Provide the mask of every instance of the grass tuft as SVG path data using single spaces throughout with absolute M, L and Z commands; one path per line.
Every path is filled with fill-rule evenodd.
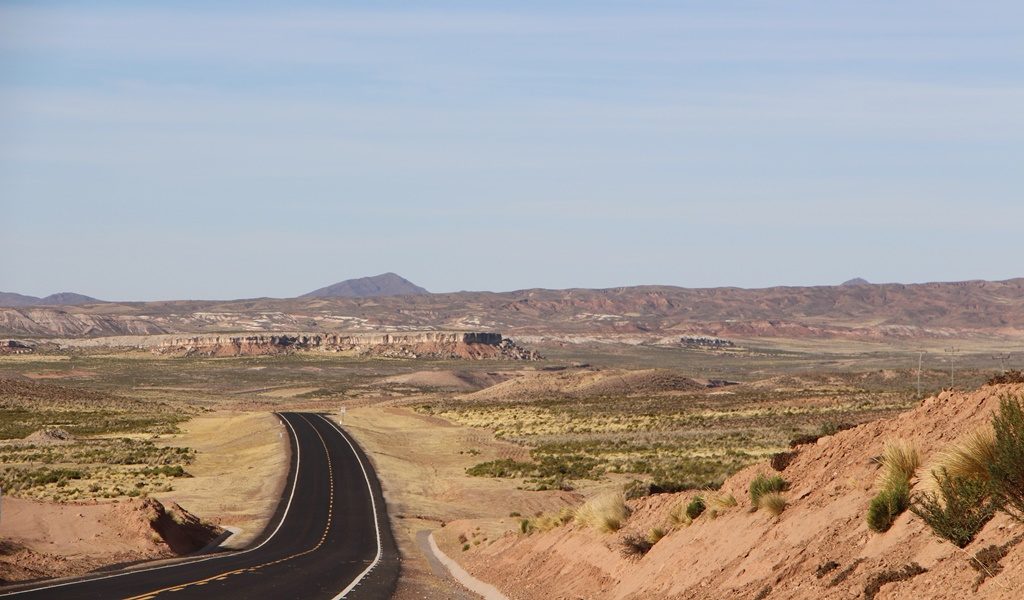
M 777 492 L 772 492 L 763 495 L 759 499 L 758 506 L 766 511 L 770 514 L 777 517 L 784 511 L 787 505 L 787 502 L 783 496 Z
M 776 476 L 768 477 L 762 474 L 758 474 L 751 482 L 749 487 L 749 491 L 752 504 L 755 509 L 759 507 L 759 501 L 762 496 L 771 493 L 776 493 L 784 491 L 788 486 L 787 482 L 780 476 Z
M 938 456 L 932 471 L 934 480 L 934 474 L 944 472 L 950 477 L 960 479 L 969 479 L 988 482 L 990 480 L 989 467 L 995 463 L 996 439 L 994 431 L 990 428 L 983 428 L 967 434 L 954 445 L 942 451 Z
M 909 507 L 911 502 L 910 493 L 911 481 L 920 465 L 920 455 L 916 447 L 910 442 L 901 440 L 888 442 L 878 461 L 882 468 L 878 478 L 879 492 L 870 502 L 867 515 L 867 524 L 872 531 L 883 533 L 889 530 L 897 517 Z
M 580 524 L 607 533 L 615 532 L 620 529 L 629 515 L 629 510 L 625 503 L 624 495 L 620 492 L 598 496 L 586 502 L 575 511 L 575 521 Z
M 722 514 L 724 514 L 728 509 L 736 507 L 738 503 L 732 494 L 725 494 L 711 497 L 709 509 L 707 511 L 708 518 L 715 519 Z
M 879 461 L 881 468 L 878 484 L 882 489 L 892 489 L 904 483 L 909 484 L 921 464 L 919 452 L 913 443 L 901 440 L 888 442 Z

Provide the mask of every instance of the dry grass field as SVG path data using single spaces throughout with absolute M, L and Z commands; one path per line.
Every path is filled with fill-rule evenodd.
M 407 564 L 399 599 L 454 593 L 433 575 L 416 542 L 417 533 L 448 525 L 438 540 L 448 553 L 488 544 L 526 518 L 536 527 L 568 506 L 629 486 L 631 493 L 714 487 L 742 467 L 788 448 L 790 441 L 900 412 L 916 402 L 916 354 L 843 346 L 834 351 L 744 346 L 726 352 L 604 343 L 541 346 L 545 359 L 535 362 L 380 359 L 313 353 L 229 358 L 167 357 L 140 351 L 116 352 L 97 348 L 0 357 L 0 485 L 12 497 L 57 506 L 151 497 L 178 502 L 200 516 L 241 531 L 238 544 L 259 531 L 274 506 L 288 458 L 273 410 L 347 411 L 344 423 L 371 454 L 384 485 L 393 524 Z M 964 386 L 974 386 L 993 372 L 988 354 L 960 356 L 956 377 Z M 948 385 L 948 373 L 934 353 L 921 378 L 927 394 Z

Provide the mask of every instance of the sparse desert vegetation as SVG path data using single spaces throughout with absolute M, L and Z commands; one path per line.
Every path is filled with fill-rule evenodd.
M 909 406 L 912 400 L 903 390 L 870 392 L 856 386 L 860 377 L 835 377 L 829 380 L 803 380 L 785 377 L 741 385 L 703 387 L 681 384 L 682 378 L 667 379 L 663 371 L 650 372 L 658 382 L 673 381 L 674 389 L 638 383 L 647 392 L 605 396 L 620 373 L 585 369 L 574 374 L 540 375 L 506 381 L 496 389 L 474 393 L 464 398 L 450 397 L 417 407 L 422 413 L 441 417 L 463 425 L 491 430 L 496 437 L 529 447 L 532 461 L 483 462 L 469 470 L 472 475 L 517 478 L 529 489 L 571 489 L 573 480 L 597 479 L 606 474 L 626 474 L 645 477 L 654 493 L 718 487 L 727 476 L 761 459 L 849 428 L 854 423 L 892 413 Z M 537 396 L 529 396 L 527 390 L 536 389 Z
M 377 424 L 415 422 L 415 427 L 452 435 L 446 445 L 412 449 L 397 463 L 390 462 L 399 430 L 386 429 L 376 446 L 387 477 L 408 478 L 408 489 L 419 489 L 422 470 L 396 471 L 394 466 L 413 459 L 437 466 L 440 456 L 458 466 L 443 473 L 445 485 L 421 490 L 431 497 L 406 504 L 411 509 L 396 518 L 415 531 L 468 514 L 482 520 L 461 529 L 467 539 L 449 548 L 462 558 L 484 553 L 510 529 L 525 541 L 561 535 L 588 535 L 637 564 L 657 544 L 674 544 L 675 537 L 753 518 L 735 500 L 751 493 L 746 484 L 719 489 L 731 475 L 759 462 L 754 504 L 774 527 L 800 518 L 807 487 L 786 491 L 786 483 L 806 469 L 805 457 L 852 427 L 894 415 L 918 403 L 907 371 L 808 373 L 809 355 L 732 349 L 722 355 L 688 349 L 672 354 L 694 360 L 688 368 L 671 364 L 666 349 L 639 347 L 611 359 L 590 347 L 583 350 L 598 366 L 563 366 L 548 360 L 527 367 L 434 360 L 391 360 L 309 354 L 220 358 L 171 358 L 143 353 L 103 354 L 96 352 L 27 356 L 0 362 L 0 374 L 30 373 L 42 379 L 18 378 L 17 385 L 60 395 L 82 392 L 92 410 L 77 414 L 61 401 L 37 405 L 54 413 L 30 422 L 20 413 L 10 412 L 9 431 L 63 430 L 60 442 L 19 439 L 0 444 L 0 468 L 19 496 L 63 504 L 91 498 L 176 497 L 180 489 L 215 515 L 222 507 L 203 498 L 189 478 L 198 454 L 169 434 L 187 425 L 185 419 L 219 408 L 266 411 L 282 407 L 330 410 L 345 404 L 351 418 L 373 414 Z M 667 503 L 655 518 L 631 511 L 662 499 Z M 863 566 L 851 572 L 861 590 L 869 571 Z M 620 365 L 631 360 L 651 368 L 629 369 Z M 877 472 L 871 470 L 862 483 L 869 487 Z M 844 558 L 835 573 L 855 564 Z M 835 477 L 844 482 L 853 478 L 844 470 Z M 698 380 L 688 376 L 691 368 L 705 376 Z M 499 515 L 485 520 L 492 503 Z M 929 472 L 940 453 L 930 453 Z M 967 435 L 957 444 L 970 445 Z

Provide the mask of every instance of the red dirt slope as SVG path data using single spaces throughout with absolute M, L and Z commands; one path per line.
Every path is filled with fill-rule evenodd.
M 750 467 L 730 478 L 719 493 L 734 495 L 739 504 L 713 520 L 706 515 L 671 532 L 640 559 L 624 558 L 621 552 L 623 536 L 670 524 L 669 511 L 695 494 L 658 495 L 630 502 L 635 512 L 617 534 L 602 534 L 573 524 L 527 537 L 511 531 L 491 545 L 470 549 L 458 557 L 472 574 L 499 587 L 513 599 L 642 598 L 717 599 L 721 598 L 798 599 L 871 597 L 867 590 L 874 581 L 917 564 L 926 571 L 908 579 L 879 585 L 875 598 L 936 599 L 980 598 L 1009 600 L 1019 598 L 1024 587 L 1024 544 L 1013 546 L 1001 562 L 1002 570 L 976 587 L 979 572 L 972 557 L 987 546 L 1004 544 L 1024 532 L 1024 525 L 999 514 L 964 551 L 935 536 L 920 519 L 906 511 L 886 534 L 872 533 L 864 523 L 867 506 L 876 489 L 877 458 L 888 440 L 901 439 L 916 443 L 926 467 L 917 472 L 922 479 L 935 453 L 958 437 L 988 423 L 1002 393 L 1024 394 L 1024 385 L 985 387 L 972 393 L 945 392 L 892 419 L 868 423 L 803 447 L 782 475 L 790 484 L 787 509 L 776 519 L 763 511 L 751 512 L 747 486 L 757 473 L 775 474 L 767 464 Z

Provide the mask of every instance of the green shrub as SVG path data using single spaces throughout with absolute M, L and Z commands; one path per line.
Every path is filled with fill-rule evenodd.
M 910 506 L 909 484 L 896 482 L 881 491 L 870 502 L 867 515 L 867 523 L 870 529 L 879 533 L 883 533 L 889 530 L 897 517 Z
M 692 520 L 697 518 L 705 511 L 706 507 L 704 499 L 700 496 L 695 496 L 689 503 L 686 508 L 686 515 Z
M 787 482 L 779 476 L 768 477 L 762 474 L 758 474 L 752 481 L 749 487 L 750 498 L 754 507 L 758 507 L 760 498 L 766 494 L 773 493 L 777 493 L 786 490 L 788 486 Z
M 934 474 L 939 490 L 938 494 L 929 492 L 915 494 L 910 509 L 928 524 L 937 535 L 946 539 L 961 548 L 970 543 L 985 524 L 994 516 L 995 507 L 990 498 L 990 488 L 986 481 L 969 478 L 952 476 L 944 469 L 940 472 Z
M 995 435 L 995 446 L 993 454 L 993 461 L 989 466 L 992 490 L 997 502 L 1005 511 L 1018 520 L 1024 521 L 1024 409 L 1019 398 L 1006 396 L 1000 399 L 1000 410 L 993 418 L 992 422 Z

